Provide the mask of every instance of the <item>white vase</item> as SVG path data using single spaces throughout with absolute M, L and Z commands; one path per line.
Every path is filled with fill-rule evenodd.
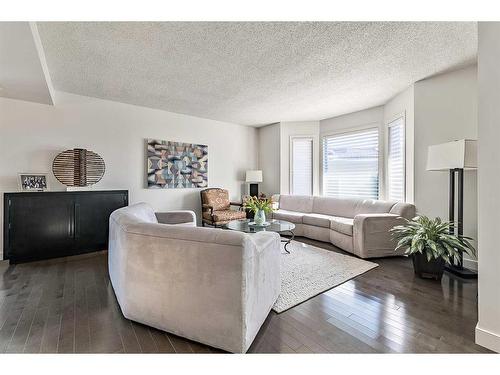
M 257 210 L 255 213 L 254 218 L 254 222 L 258 225 L 263 225 L 266 221 L 265 211 L 263 210 Z

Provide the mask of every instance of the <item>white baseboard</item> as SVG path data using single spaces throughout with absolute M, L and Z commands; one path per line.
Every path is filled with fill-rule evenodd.
M 500 334 L 495 333 L 484 329 L 480 327 L 478 322 L 475 331 L 475 340 L 476 344 L 480 345 L 495 352 L 500 353 Z
M 464 267 L 477 271 L 478 269 L 478 264 L 477 260 L 473 259 L 464 258 L 463 261 L 463 263 Z

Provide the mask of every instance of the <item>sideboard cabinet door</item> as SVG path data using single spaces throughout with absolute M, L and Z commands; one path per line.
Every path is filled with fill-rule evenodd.
M 109 217 L 113 211 L 126 205 L 128 199 L 126 194 L 112 194 L 105 191 L 101 192 L 96 192 L 91 195 L 77 195 L 75 202 L 75 251 L 78 253 L 88 251 L 88 249 L 100 250 L 107 249 L 109 230 Z
M 107 191 L 59 192 L 4 193 L 4 255 L 10 262 L 15 263 L 72 255 L 107 249 L 109 226 L 109 217 L 114 210 L 128 205 L 128 192 L 124 190 Z
M 48 195 L 34 194 L 28 198 L 21 196 L 14 196 L 6 202 L 9 206 L 9 232 L 8 257 L 16 261 L 50 258 L 64 255 L 73 245 L 73 223 L 71 219 L 74 207 L 72 197 L 64 195 Z

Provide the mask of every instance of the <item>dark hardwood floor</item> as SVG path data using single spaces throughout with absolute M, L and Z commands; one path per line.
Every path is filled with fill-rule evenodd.
M 379 267 L 307 301 L 281 314 L 270 313 L 248 352 L 262 353 L 483 353 L 488 351 L 474 343 L 474 329 L 477 319 L 477 281 L 463 281 L 445 274 L 441 283 L 418 279 L 413 274 L 411 262 L 405 258 L 376 259 Z M 87 255 L 16 265 L 0 262 L 0 353 L 214 353 L 218 350 L 127 320 L 122 316 L 108 278 L 106 251 Z M 299 241 L 341 252 L 332 246 L 324 243 L 298 238 Z

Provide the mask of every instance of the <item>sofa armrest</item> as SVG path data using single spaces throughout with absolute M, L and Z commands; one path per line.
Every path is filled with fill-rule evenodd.
M 250 238 L 255 247 L 257 253 L 259 253 L 265 249 L 269 247 L 275 247 L 279 247 L 281 242 L 279 234 L 274 232 L 267 232 L 263 231 L 254 234 L 250 236 Z
M 189 210 L 176 210 L 178 211 L 159 212 L 155 213 L 157 219 L 160 224 L 168 224 L 172 225 L 181 224 L 190 224 L 196 227 L 196 216 L 194 212 Z
M 398 215 L 407 219 L 410 220 L 414 218 L 416 214 L 416 210 L 415 205 L 414 205 L 410 203 L 398 202 L 391 209 L 389 213 Z
M 244 316 L 246 329 L 245 334 L 245 347 L 241 349 L 245 353 L 258 332 L 261 326 L 278 297 L 281 289 L 281 275 L 280 271 L 281 265 L 281 243 L 279 233 L 267 232 L 263 231 L 248 236 L 248 241 L 250 246 L 244 246 L 253 249 L 249 253 L 250 257 L 246 258 L 244 264 L 244 271 L 242 291 L 243 291 L 243 311 L 247 311 Z
M 398 215 L 387 213 L 379 214 L 362 214 L 356 215 L 354 219 L 353 236 L 353 248 L 355 254 L 362 258 L 379 257 L 404 254 L 404 250 L 395 252 L 396 243 L 392 238 L 390 230 L 396 225 L 400 225 L 404 223 L 404 219 Z

